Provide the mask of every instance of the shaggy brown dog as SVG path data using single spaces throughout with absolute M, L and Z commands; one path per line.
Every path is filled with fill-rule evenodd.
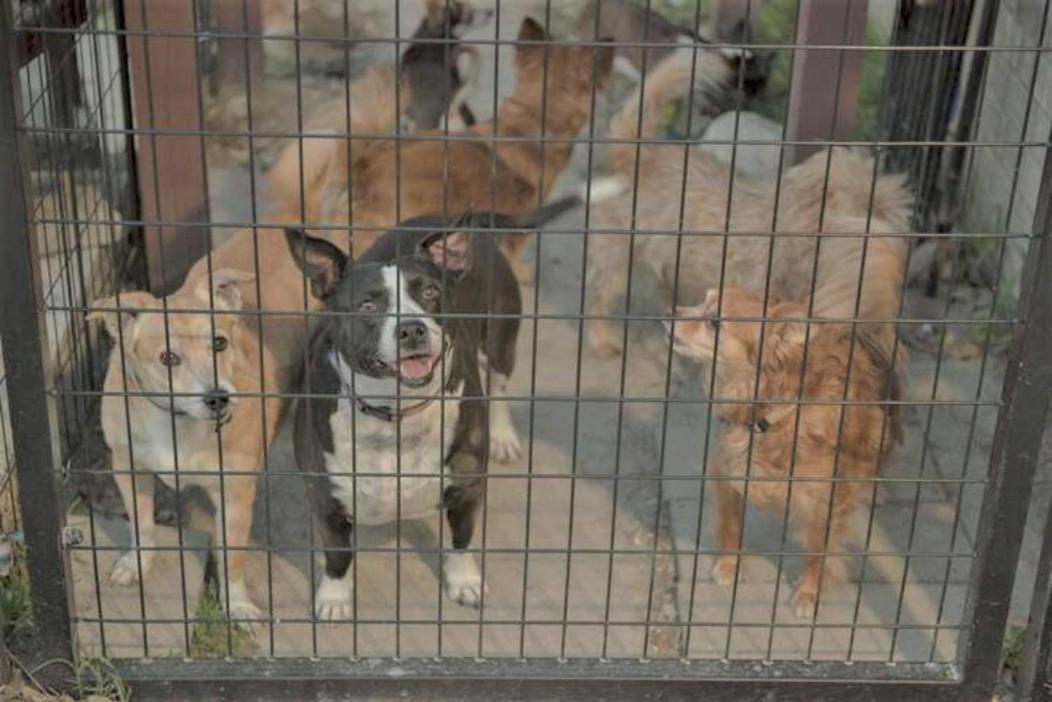
M 356 228 L 352 240 L 356 251 L 364 251 L 383 231 L 404 220 L 425 215 L 456 215 L 472 209 L 515 215 L 533 210 L 544 200 L 570 160 L 574 139 L 587 122 L 591 109 L 593 80 L 599 90 L 612 69 L 613 47 L 542 45 L 550 38 L 538 23 L 528 17 L 521 25 L 515 50 L 516 85 L 514 93 L 501 103 L 496 120 L 480 123 L 446 141 L 442 130 L 417 132 L 426 139 L 315 137 L 290 145 L 270 173 L 272 193 L 284 204 L 282 221 L 317 224 L 349 224 Z M 393 90 L 378 90 L 360 103 L 352 122 L 363 136 L 389 133 L 394 122 Z M 504 248 L 521 279 L 524 274 L 519 258 L 526 234 L 506 235 Z M 324 229 L 311 234 L 326 237 Z
M 731 586 L 737 578 L 745 495 L 754 505 L 784 511 L 788 499 L 792 514 L 802 519 L 806 561 L 792 600 L 798 617 L 812 616 L 823 577 L 823 565 L 839 545 L 849 517 L 858 507 L 899 431 L 896 407 L 872 403 L 898 398 L 896 375 L 903 370 L 904 354 L 892 365 L 896 346 L 891 324 L 869 324 L 861 332 L 844 323 L 816 323 L 808 331 L 806 306 L 778 301 L 765 305 L 762 295 L 747 289 L 726 288 L 721 299 L 718 290 L 710 290 L 701 306 L 677 308 L 672 341 L 677 352 L 705 363 L 715 363 L 715 414 L 721 423 L 717 458 L 713 466 L 717 510 L 716 543 L 721 553 L 712 572 L 717 583 Z
M 911 198 L 901 175 L 877 175 L 872 157 L 845 149 L 832 149 L 786 169 L 779 179 L 760 181 L 732 175 L 730 169 L 700 147 L 678 143 L 630 143 L 638 138 L 655 139 L 668 103 L 691 90 L 691 78 L 720 82 L 727 64 L 710 50 L 697 51 L 697 67 L 692 67 L 693 50 L 677 50 L 648 74 L 642 97 L 643 115 L 639 116 L 640 96 L 630 98 L 611 124 L 610 138 L 629 141 L 610 146 L 613 167 L 627 194 L 595 205 L 591 209 L 592 228 L 587 285 L 589 315 L 609 315 L 616 299 L 625 288 L 630 249 L 636 261 L 654 271 L 669 299 L 675 286 L 677 303 L 697 303 L 708 289 L 727 284 L 759 289 L 770 274 L 770 294 L 783 299 L 804 300 L 813 286 L 824 287 L 833 279 L 853 296 L 861 271 L 865 277 L 861 307 L 864 318 L 887 318 L 897 314 L 895 287 L 884 284 L 904 248 L 904 238 L 876 236 L 908 233 Z M 607 355 L 621 352 L 622 331 L 606 320 L 589 324 L 589 343 L 594 351 Z M 816 317 L 851 317 L 852 309 L 840 307 L 840 298 L 830 295 L 814 311 Z M 851 281 L 838 275 L 844 260 L 866 261 Z M 820 245 L 816 233 L 856 235 L 823 238 Z M 817 281 L 812 279 L 818 254 Z M 860 259 L 862 248 L 868 248 L 868 256 Z

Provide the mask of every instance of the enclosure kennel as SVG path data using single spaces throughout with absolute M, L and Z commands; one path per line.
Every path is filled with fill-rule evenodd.
M 41 659 L 107 658 L 136 691 L 200 700 L 208 695 L 276 694 L 282 681 L 295 680 L 304 691 L 548 698 L 786 694 L 806 698 L 987 699 L 999 680 L 1001 650 L 1052 385 L 1052 279 L 1047 241 L 1052 213 L 1052 76 L 1046 56 L 1049 3 L 974 0 L 934 3 L 828 2 L 640 2 L 687 22 L 743 6 L 745 35 L 714 41 L 772 57 L 765 94 L 731 92 L 722 117 L 681 110 L 667 143 L 700 142 L 725 155 L 733 182 L 748 164 L 780 171 L 826 144 L 874 149 L 885 170 L 908 173 L 916 198 L 899 336 L 910 348 L 903 443 L 873 486 L 859 545 L 842 555 L 853 575 L 822 596 L 813 620 L 796 619 L 785 602 L 801 556 L 785 520 L 748 512 L 744 552 L 759 576 L 723 589 L 710 578 L 712 518 L 706 495 L 712 401 L 665 345 L 652 281 L 632 276 L 621 324 L 626 348 L 614 361 L 592 357 L 584 342 L 588 217 L 581 208 L 539 231 L 527 247 L 534 280 L 525 285 L 520 358 L 507 399 L 524 445 L 521 459 L 489 467 L 486 502 L 473 549 L 490 586 L 478 611 L 444 601 L 437 566 L 445 527 L 401 524 L 355 537 L 355 618 L 319 623 L 309 607 L 320 575 L 315 540 L 286 425 L 275 438 L 258 485 L 251 562 L 266 622 L 249 633 L 227 621 L 209 584 L 208 506 L 195 494 L 159 496 L 156 576 L 123 591 L 107 584 L 107 569 L 129 538 L 98 426 L 102 376 L 112 344 L 85 316 L 95 298 L 142 287 L 160 296 L 177 289 L 191 263 L 237 228 L 267 229 L 266 173 L 280 148 L 310 140 L 311 107 L 325 97 L 342 96 L 367 64 L 396 61 L 411 41 L 423 3 L 264 2 L 260 0 L 7 0 L 0 25 L 0 205 L 5 256 L 0 315 L 5 375 L 0 434 L 6 469 L 0 523 L 10 541 L 23 533 L 37 643 Z M 492 22 L 460 39 L 483 56 L 472 107 L 485 118 L 510 91 L 516 30 L 527 13 L 557 31 L 547 46 L 601 44 L 566 34 L 578 2 L 494 2 Z M 600 173 L 591 155 L 605 141 L 597 115 L 628 91 L 614 81 L 593 86 L 594 111 L 565 177 L 570 186 Z M 1026 684 L 1040 694 L 1047 677 L 1048 633 L 1036 627 L 1027 650 Z M 1043 624 L 1049 554 L 1044 554 L 1033 610 Z M 420 139 L 391 126 L 398 143 Z

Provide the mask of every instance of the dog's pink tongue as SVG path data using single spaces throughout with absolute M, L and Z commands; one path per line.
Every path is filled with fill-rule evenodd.
M 435 357 L 429 356 L 421 356 L 402 359 L 399 365 L 400 374 L 404 377 L 413 380 L 425 378 L 431 372 Z

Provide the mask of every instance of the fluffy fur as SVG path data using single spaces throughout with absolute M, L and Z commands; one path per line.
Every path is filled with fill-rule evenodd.
M 291 145 L 270 173 L 272 191 L 293 221 L 315 224 L 354 224 L 352 242 L 356 251 L 364 251 L 382 232 L 399 221 L 423 215 L 457 214 L 474 208 L 513 215 L 530 211 L 543 201 L 570 160 L 573 144 L 564 140 L 576 137 L 589 118 L 594 79 L 600 88 L 611 70 L 614 47 L 542 46 L 549 37 L 535 21 L 526 18 L 521 26 L 515 51 L 516 91 L 501 103 L 496 121 L 486 121 L 455 135 L 469 139 L 442 140 L 443 131 L 433 130 L 418 133 L 432 139 L 418 140 L 319 138 L 304 140 L 302 158 L 298 145 Z M 390 133 L 394 117 L 392 90 L 368 91 L 357 130 L 361 135 Z M 519 257 L 526 235 L 507 235 L 504 248 L 521 278 L 523 273 Z M 497 137 L 514 137 L 514 141 L 494 142 L 494 131 Z M 541 136 L 560 141 L 542 141 Z
M 807 556 L 792 600 L 797 616 L 812 616 L 821 584 L 831 580 L 823 554 L 836 552 L 849 518 L 873 487 L 870 482 L 900 431 L 897 407 L 855 403 L 899 399 L 897 376 L 906 364 L 903 352 L 893 365 L 887 343 L 891 325 L 877 325 L 856 333 L 850 324 L 834 323 L 806 324 L 807 307 L 792 302 L 764 302 L 762 294 L 729 286 L 721 297 L 716 289 L 709 292 L 701 306 L 678 309 L 673 338 L 677 352 L 705 363 L 715 362 L 715 415 L 720 421 L 718 456 L 713 466 L 717 507 L 716 543 L 720 551 L 713 577 L 722 585 L 732 585 L 738 575 L 744 495 L 757 506 L 784 511 L 789 500 L 792 515 L 803 521 L 802 538 Z
M 755 288 L 763 286 L 770 266 L 770 294 L 783 299 L 806 299 L 812 289 L 826 291 L 814 300 L 816 316 L 853 317 L 860 278 L 862 296 L 857 302 L 861 317 L 890 319 L 898 313 L 896 286 L 887 285 L 888 279 L 900 284 L 911 198 L 901 175 L 877 175 L 873 158 L 858 152 L 839 148 L 823 151 L 782 173 L 780 189 L 773 180 L 762 182 L 732 175 L 729 168 L 699 147 L 670 143 L 617 143 L 610 146 L 613 167 L 627 196 L 592 207 L 592 228 L 627 233 L 593 234 L 595 245 L 589 248 L 588 314 L 608 315 L 626 283 L 630 246 L 634 244 L 634 260 L 654 270 L 670 303 L 674 287 L 679 301 L 698 302 L 707 289 L 727 284 Z M 692 72 L 690 51 L 679 50 L 659 64 L 647 78 L 641 97 L 630 98 L 612 122 L 609 136 L 616 140 L 652 139 L 659 133 L 665 105 L 689 91 L 691 75 L 706 82 L 720 81 L 721 60 L 702 57 Z M 588 342 L 597 353 L 614 354 L 621 352 L 621 333 L 608 320 L 592 322 Z M 846 278 L 839 275 L 846 260 L 856 262 L 855 276 Z M 814 234 L 855 234 L 851 237 L 818 237 Z M 811 283 L 817 254 L 817 279 Z M 690 148 L 684 174 L 684 150 Z M 636 195 L 628 196 L 636 184 Z

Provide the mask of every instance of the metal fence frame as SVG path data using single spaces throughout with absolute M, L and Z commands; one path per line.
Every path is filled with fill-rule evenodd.
M 987 700 L 999 677 L 999 662 L 1008 609 L 1052 383 L 1052 271 L 1052 149 L 1044 160 L 1041 190 L 1006 377 L 983 499 L 970 591 L 956 664 L 920 664 L 650 660 L 638 662 L 569 659 L 485 660 L 456 659 L 359 661 L 300 658 L 194 661 L 179 659 L 115 662 L 119 671 L 140 695 L 182 699 L 240 699 L 250 694 L 273 695 L 293 688 L 301 699 L 329 694 L 390 695 L 419 694 L 437 698 L 580 699 L 584 697 L 687 699 L 843 699 L 850 694 L 865 699 Z M 24 194 L 23 132 L 19 128 L 11 27 L 6 2 L 0 24 L 0 247 L 8 254 L 0 281 L 0 325 L 11 410 L 12 437 L 37 630 L 44 659 L 75 658 L 70 622 L 67 551 L 63 547 L 63 516 L 56 481 L 52 407 L 42 389 L 50 386 L 44 363 L 44 310 Z M 1035 620 L 1043 623 L 1032 639 L 1030 660 L 1047 662 L 1033 671 L 1033 686 L 1047 685 L 1052 617 L 1047 617 L 1049 569 L 1052 565 L 1052 539 L 1046 539 L 1042 583 L 1035 597 Z

